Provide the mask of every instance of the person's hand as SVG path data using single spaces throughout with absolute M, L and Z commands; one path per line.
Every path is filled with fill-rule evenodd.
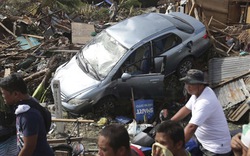
M 237 134 L 236 135 L 232 137 L 231 142 L 231 147 L 234 154 L 234 156 L 245 156 L 247 152 L 248 148 L 241 142 L 241 135 L 243 134 L 239 133 Z
M 242 148 L 241 135 L 243 134 L 240 133 L 236 134 L 236 135 L 232 137 L 231 142 L 231 146 L 233 150 L 241 150 Z

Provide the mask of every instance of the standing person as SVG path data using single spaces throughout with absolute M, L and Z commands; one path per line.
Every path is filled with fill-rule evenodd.
M 130 140 L 129 135 L 127 130 L 123 125 L 119 124 L 110 124 L 112 125 L 105 126 L 100 132 L 98 138 L 98 142 L 99 150 L 98 152 L 99 156 L 144 156 L 144 154 L 139 149 L 134 146 L 130 146 Z
M 28 94 L 28 90 L 26 84 L 22 78 L 18 73 L 14 73 L 0 80 L 0 87 L 5 103 L 8 105 L 17 107 L 15 111 L 16 117 L 17 144 L 19 152 L 18 156 L 53 156 L 54 154 L 47 141 L 45 125 L 44 119 L 41 113 L 36 109 L 30 107 L 27 103 L 35 100 Z
M 17 145 L 16 140 L 17 140 L 16 136 L 15 119 L 14 108 L 13 108 L 10 106 L 5 105 L 3 101 L 2 96 L 0 96 L 0 156 L 16 156 L 17 154 Z
M 207 82 L 205 82 L 204 78 L 204 74 L 202 71 L 194 69 L 190 69 L 185 77 L 179 79 L 185 83 L 185 88 L 191 96 L 186 105 L 181 108 L 171 119 L 171 120 L 175 121 L 179 121 L 186 117 L 188 114 L 192 113 L 191 119 L 187 125 L 184 130 L 185 134 L 185 142 L 187 142 L 194 134 L 201 145 L 200 148 L 204 155 L 209 156 L 229 156 L 231 153 L 231 149 L 230 144 L 231 138 L 230 134 L 225 115 L 219 101 L 211 88 L 207 86 Z
M 178 123 L 174 121 L 169 120 L 167 121 L 163 121 L 156 129 L 155 142 L 160 144 L 158 148 L 156 148 L 157 144 L 153 144 L 152 151 L 152 156 L 156 156 L 161 155 L 160 152 L 162 152 L 167 149 L 168 150 L 175 156 L 191 156 L 191 154 L 187 151 L 185 149 L 185 141 L 184 130 L 182 126 Z M 157 149 L 160 148 L 161 150 Z

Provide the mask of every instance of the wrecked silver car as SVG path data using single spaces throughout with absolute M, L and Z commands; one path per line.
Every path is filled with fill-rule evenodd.
M 101 31 L 90 43 L 85 46 L 68 62 L 62 65 L 56 70 L 53 80 L 59 80 L 61 85 L 60 88 L 63 108 L 71 114 L 78 115 L 88 112 L 91 108 L 103 110 L 110 112 L 115 106 L 116 99 L 131 99 L 131 92 L 135 99 L 142 98 L 155 98 L 165 96 L 164 91 L 164 78 L 175 71 L 177 75 L 182 76 L 192 67 L 194 59 L 206 52 L 210 45 L 209 39 L 207 37 L 205 26 L 199 21 L 192 17 L 182 13 L 174 12 L 169 14 L 151 13 L 141 15 L 129 18 L 122 21 Z

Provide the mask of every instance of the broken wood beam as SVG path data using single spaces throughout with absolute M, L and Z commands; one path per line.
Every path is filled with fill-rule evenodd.
M 216 53 L 218 53 L 219 54 L 227 57 L 228 55 L 229 54 L 225 54 L 227 53 L 223 50 L 219 48 L 215 47 Z
M 16 38 L 18 37 L 13 33 L 6 27 L 0 22 L 0 26 L 3 28 L 10 34 Z
M 67 138 L 62 138 L 60 139 L 47 139 L 48 143 L 51 144 L 66 143 L 67 142 Z M 78 142 L 83 140 L 83 137 L 73 137 L 69 139 L 73 142 Z
M 192 5 L 188 15 L 191 16 L 192 13 L 194 9 L 195 5 L 192 0 Z
M 218 23 L 226 27 L 227 27 L 227 25 L 213 18 L 211 19 Z
M 76 119 L 66 119 L 58 118 L 54 118 L 53 117 L 52 122 L 73 122 L 86 123 L 93 123 L 94 121 L 95 120 L 90 120 Z
M 39 39 L 44 39 L 44 37 L 36 35 L 28 34 L 23 34 L 21 35 L 31 37 Z
M 213 19 L 213 17 L 212 15 L 207 25 L 210 26 L 211 23 Z
M 223 47 L 227 49 L 229 49 L 231 48 L 227 48 L 229 47 L 225 45 L 219 41 L 214 38 L 215 42 L 219 44 Z M 236 54 L 240 54 L 234 50 L 231 49 L 230 51 L 231 51 Z M 228 56 L 229 56 L 227 52 L 224 53 Z
M 234 47 L 235 43 L 233 43 L 228 50 L 227 53 L 229 56 L 229 53 L 232 49 Z
M 225 32 L 220 29 L 216 28 L 217 27 L 212 26 L 212 30 L 213 29 L 221 33 L 227 35 L 225 36 L 229 36 L 235 39 L 236 40 L 238 40 L 237 37 L 233 36 L 236 34 L 230 34 Z
M 48 69 L 43 69 L 45 70 L 42 70 L 33 74 L 29 76 L 24 78 L 24 81 L 27 82 L 28 82 L 38 77 L 42 77 L 41 76 L 45 75 L 45 73 L 46 73 Z
M 228 118 L 229 120 L 234 122 L 239 120 L 249 109 L 249 107 L 247 103 L 243 103 L 245 104 L 241 104 L 235 111 L 230 114 Z

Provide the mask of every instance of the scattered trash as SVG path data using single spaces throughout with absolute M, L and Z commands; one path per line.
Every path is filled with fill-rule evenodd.
M 118 116 L 116 117 L 115 118 L 115 119 L 118 123 L 127 124 L 133 121 L 131 120 L 133 119 L 123 116 Z
M 100 119 L 97 123 L 98 126 L 103 126 L 107 124 L 108 124 L 108 119 L 104 117 L 100 118 Z

